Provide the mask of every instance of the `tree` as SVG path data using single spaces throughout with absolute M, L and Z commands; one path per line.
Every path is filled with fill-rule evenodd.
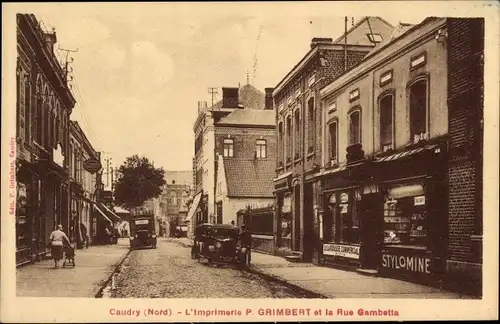
M 129 209 L 142 206 L 147 200 L 157 197 L 162 193 L 162 189 L 166 182 L 164 178 L 164 170 L 161 168 L 155 168 L 153 164 L 145 157 L 139 157 L 137 154 L 130 157 L 126 158 L 125 163 L 118 168 L 118 177 L 114 192 L 115 200 L 116 204 L 121 205 L 125 208 Z

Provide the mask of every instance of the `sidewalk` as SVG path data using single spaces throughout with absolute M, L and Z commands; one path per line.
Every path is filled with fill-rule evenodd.
M 75 265 L 75 269 L 71 266 L 64 268 L 53 269 L 54 260 L 45 260 L 19 268 L 16 272 L 16 276 L 17 296 L 30 297 L 94 297 L 102 286 L 107 281 L 114 271 L 116 267 L 125 257 L 129 250 L 129 244 L 128 239 L 119 239 L 118 245 L 95 246 L 91 246 L 87 249 L 80 250 L 76 250 Z
M 308 291 L 326 298 L 407 298 L 418 299 L 471 299 L 473 298 L 427 286 L 394 279 L 370 276 L 354 272 L 319 266 L 309 263 L 292 263 L 280 257 L 261 253 L 252 252 L 252 260 L 251 271 Z M 192 241 L 186 238 L 166 239 L 187 247 L 192 245 Z

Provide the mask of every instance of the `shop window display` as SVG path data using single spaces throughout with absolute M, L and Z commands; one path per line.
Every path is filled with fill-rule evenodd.
M 415 196 L 397 197 L 399 198 L 388 197 L 385 202 L 384 207 L 384 243 L 394 245 L 401 245 L 425 247 L 427 234 L 427 213 L 424 194 Z
M 16 227 L 17 247 L 24 247 L 28 245 L 28 231 L 27 210 L 28 206 L 27 199 L 27 188 L 25 184 L 17 182 L 17 198 L 16 203 L 17 201 L 16 218 Z

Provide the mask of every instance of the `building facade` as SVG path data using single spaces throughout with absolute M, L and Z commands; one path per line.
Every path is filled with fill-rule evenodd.
M 216 154 L 218 158 L 216 178 L 217 182 L 215 200 L 216 204 L 215 223 L 221 223 L 230 224 L 232 220 L 237 225 L 237 212 L 242 209 L 266 207 L 274 204 L 272 180 L 274 174 L 276 154 L 275 114 L 271 104 L 263 110 L 248 109 L 244 108 L 233 112 L 219 121 L 215 132 L 216 136 Z
M 97 202 L 98 184 L 98 179 L 97 172 L 91 172 L 85 169 L 84 165 L 85 161 L 97 161 L 100 165 L 100 155 L 93 147 L 84 132 L 76 121 L 70 121 L 69 166 L 70 173 L 71 205 L 71 228 L 73 229 L 70 233 L 70 239 L 77 243 L 77 247 L 81 248 L 88 238 L 88 244 L 92 244 L 92 240 L 95 236 L 97 229 L 96 220 L 92 220 L 92 216 L 95 211 L 94 207 Z
M 192 232 L 197 223 L 208 222 L 215 222 L 216 208 L 215 196 L 216 194 L 216 175 L 218 159 L 216 156 L 216 130 L 218 121 L 227 116 L 237 109 L 264 109 L 265 95 L 253 86 L 248 84 L 240 88 L 222 87 L 222 99 L 209 108 L 200 102 L 198 108 L 198 116 L 193 128 L 195 135 L 195 152 L 193 162 L 194 187 L 193 200 L 186 218 L 189 223 L 189 232 Z
M 322 125 L 324 108 L 320 103 L 319 90 L 324 86 L 352 67 L 356 65 L 383 39 L 389 36 L 393 30 L 393 26 L 378 17 L 368 17 L 361 20 L 343 35 L 335 40 L 328 38 L 313 38 L 311 44 L 311 49 L 274 89 L 272 95 L 276 112 L 277 136 L 278 140 L 276 176 L 274 182 L 276 202 L 275 225 L 275 245 L 279 248 L 289 249 L 299 253 L 301 260 L 317 262 L 321 247 L 317 239 L 319 228 L 315 219 L 322 204 L 320 182 L 318 175 L 322 161 Z
M 17 14 L 17 64 L 16 75 L 17 79 L 16 148 L 16 183 L 17 187 L 16 230 L 16 264 L 19 265 L 37 260 L 44 256 L 47 252 L 48 237 L 58 224 L 62 224 L 65 231 L 69 231 L 70 219 L 69 170 L 68 166 L 69 146 L 69 117 L 76 102 L 67 84 L 67 72 L 61 67 L 54 53 L 54 47 L 57 40 L 56 33 L 44 31 L 33 14 Z
M 446 19 L 429 18 L 417 26 L 400 25 L 395 28 L 394 33 L 367 55 L 361 64 L 341 76 L 321 90 L 324 112 L 323 135 L 322 212 L 319 218 L 322 229 L 322 254 L 325 263 L 348 264 L 369 271 L 379 271 L 380 275 L 436 284 L 441 280 L 446 261 L 448 185 L 447 154 L 448 125 L 447 90 L 447 45 L 438 35 L 446 33 Z
M 447 277 L 447 285 L 456 290 L 481 294 L 482 280 L 483 247 L 482 243 L 483 229 L 483 211 L 482 207 L 483 187 L 483 162 L 484 78 L 484 19 L 470 19 L 448 18 L 447 22 L 448 66 L 448 105 L 449 115 L 448 120 L 450 140 L 449 151 L 449 201 L 448 222 L 449 232 L 448 237 L 449 245 L 446 269 Z

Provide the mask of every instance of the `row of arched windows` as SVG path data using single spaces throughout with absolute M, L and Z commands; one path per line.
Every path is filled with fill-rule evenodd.
M 42 74 L 38 73 L 36 78 L 30 73 L 25 70 L 22 66 L 18 66 L 17 81 L 17 124 L 18 136 L 25 141 L 29 142 L 33 141 L 50 151 L 55 148 L 60 144 L 64 147 L 65 142 L 64 130 L 67 129 L 68 121 L 68 116 L 63 106 L 52 89 L 50 87 L 48 82 L 43 78 Z

